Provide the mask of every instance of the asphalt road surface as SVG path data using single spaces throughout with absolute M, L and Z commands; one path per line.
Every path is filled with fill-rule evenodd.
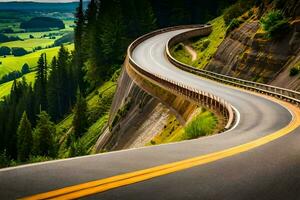
M 232 130 L 213 136 L 171 144 L 134 149 L 57 161 L 0 170 L 0 199 L 14 199 L 104 178 L 186 159 L 226 149 L 249 142 L 275 132 L 289 124 L 293 117 L 290 111 L 281 105 L 265 98 L 234 89 L 196 76 L 183 71 L 170 64 L 165 56 L 165 46 L 168 39 L 185 30 L 164 33 L 148 39 L 139 45 L 133 52 L 133 60 L 145 70 L 177 81 L 194 88 L 212 93 L 230 102 L 237 110 L 240 117 L 237 126 Z M 300 199 L 300 129 L 298 128 L 291 133 L 271 142 L 251 150 L 209 163 L 162 176 L 84 197 L 84 199 L 209 199 Z

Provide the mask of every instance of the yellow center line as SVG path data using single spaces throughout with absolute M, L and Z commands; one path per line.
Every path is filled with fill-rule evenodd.
M 30 200 L 41 199 L 64 199 L 62 200 L 70 199 L 74 199 L 106 191 L 115 188 L 132 184 L 165 175 L 186 169 L 193 167 L 202 165 L 218 160 L 245 152 L 268 143 L 277 139 L 291 132 L 297 128 L 300 124 L 300 112 L 297 107 L 285 102 L 275 100 L 286 107 L 293 112 L 293 120 L 289 124 L 289 125 L 276 132 L 255 140 L 244 144 L 220 151 L 197 157 L 154 167 L 146 169 L 128 173 L 123 174 L 111 177 L 89 182 L 68 187 L 56 190 L 35 195 L 23 198 L 22 199 Z

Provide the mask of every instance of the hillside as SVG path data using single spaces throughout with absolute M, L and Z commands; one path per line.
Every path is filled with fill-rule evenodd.
M 174 52 L 174 56 L 183 62 L 193 65 L 193 66 L 236 77 L 248 80 L 272 84 L 278 86 L 296 90 L 300 90 L 299 83 L 299 77 L 296 69 L 295 75 L 291 75 L 291 70 L 298 68 L 299 64 L 299 49 L 300 45 L 299 34 L 299 10 L 291 10 L 292 7 L 298 8 L 296 1 L 289 1 L 282 5 L 274 3 L 270 4 L 265 2 L 263 7 L 251 6 L 247 9 L 236 15 L 234 20 L 239 22 L 234 28 L 229 27 L 220 32 L 217 24 L 213 21 L 211 22 L 214 30 L 211 36 L 194 41 L 187 41 L 183 46 L 188 46 L 198 53 L 197 61 L 192 62 L 188 51 L 184 47 L 181 52 Z M 276 9 L 283 13 L 285 19 L 288 19 L 288 27 L 278 38 L 268 38 L 267 33 L 263 28 L 262 19 Z M 219 44 L 218 48 L 213 50 L 211 56 L 202 56 L 213 47 L 213 42 L 218 40 L 210 38 L 214 34 L 221 39 L 226 34 L 226 38 Z M 209 43 L 203 50 L 199 49 L 205 40 Z M 236 12 L 230 10 L 227 12 Z
M 18 57 L 8 56 L 5 58 L 0 58 L 0 62 L 2 62 L 2 64 L 0 66 L 0 77 L 1 77 L 5 74 L 13 71 L 16 70 L 20 71 L 22 66 L 26 63 L 30 66 L 31 69 L 34 69 L 36 67 L 38 59 L 41 54 L 46 53 L 48 57 L 49 60 L 53 60 L 52 59 L 57 53 L 60 47 L 55 47 L 53 48 L 45 49 L 35 52 L 22 56 Z M 70 51 L 74 49 L 74 45 L 68 45 L 66 46 Z

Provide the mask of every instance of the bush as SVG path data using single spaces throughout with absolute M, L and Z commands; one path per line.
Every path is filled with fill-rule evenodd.
M 288 20 L 284 18 L 283 13 L 279 10 L 273 10 L 266 14 L 260 21 L 261 24 L 263 29 L 267 32 L 267 37 L 270 38 L 275 38 L 281 36 L 289 30 L 289 25 Z
M 187 139 L 193 139 L 197 138 L 201 136 L 209 135 L 213 133 L 217 123 L 217 121 L 215 117 L 212 113 L 206 111 L 200 114 L 194 119 L 189 123 L 185 129 L 185 131 Z
M 5 35 L 5 34 L 0 33 L 0 43 L 4 42 L 8 42 L 13 41 L 21 40 L 19 37 L 15 36 L 10 36 L 10 37 Z
M 10 166 L 10 160 L 5 150 L 1 152 L 0 153 L 0 168 L 2 168 Z
M 29 66 L 26 62 L 22 67 L 21 71 L 23 75 L 29 73 L 30 71 L 30 70 Z
M 204 40 L 201 46 L 200 50 L 203 51 L 208 48 L 209 44 L 210 44 L 210 40 L 206 39 L 207 40 Z
M 17 56 L 22 56 L 27 54 L 28 53 L 24 48 L 20 47 L 13 47 L 12 50 L 12 55 Z
M 6 46 L 2 46 L 1 48 L 0 46 L 0 56 L 10 55 L 11 53 L 11 49 L 10 48 Z
M 300 70 L 300 68 L 298 67 L 292 67 L 290 70 L 290 76 L 295 76 L 299 74 Z

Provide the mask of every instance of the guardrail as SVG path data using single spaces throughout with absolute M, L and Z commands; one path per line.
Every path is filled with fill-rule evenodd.
M 132 53 L 135 48 L 144 41 L 156 35 L 166 32 L 183 29 L 194 29 L 198 28 L 197 30 L 204 34 L 210 34 L 212 29 L 210 25 L 187 25 L 183 26 L 179 26 L 166 28 L 155 31 L 147 34 L 135 40 L 128 48 L 127 54 L 129 59 L 129 63 L 136 72 L 149 80 L 159 86 L 165 88 L 190 99 L 210 109 L 218 110 L 223 116 L 226 122 L 225 129 L 229 129 L 233 125 L 235 118 L 235 113 L 230 103 L 212 94 L 189 87 L 181 83 L 171 80 L 167 78 L 150 72 L 145 70 L 134 61 L 132 57 Z M 199 27 L 203 28 L 200 30 Z
M 295 104 L 300 107 L 300 92 L 278 87 L 260 83 L 249 81 L 220 74 L 214 72 L 201 69 L 198 69 L 181 62 L 177 60 L 171 55 L 170 50 L 176 43 L 181 42 L 182 39 L 187 39 L 189 35 L 189 32 L 195 33 L 196 30 L 191 30 L 177 35 L 168 41 L 166 47 L 166 54 L 168 59 L 172 64 L 185 71 L 210 79 L 223 83 L 231 85 L 260 93 L 263 93 Z M 198 27 L 199 30 L 203 29 L 202 27 Z

